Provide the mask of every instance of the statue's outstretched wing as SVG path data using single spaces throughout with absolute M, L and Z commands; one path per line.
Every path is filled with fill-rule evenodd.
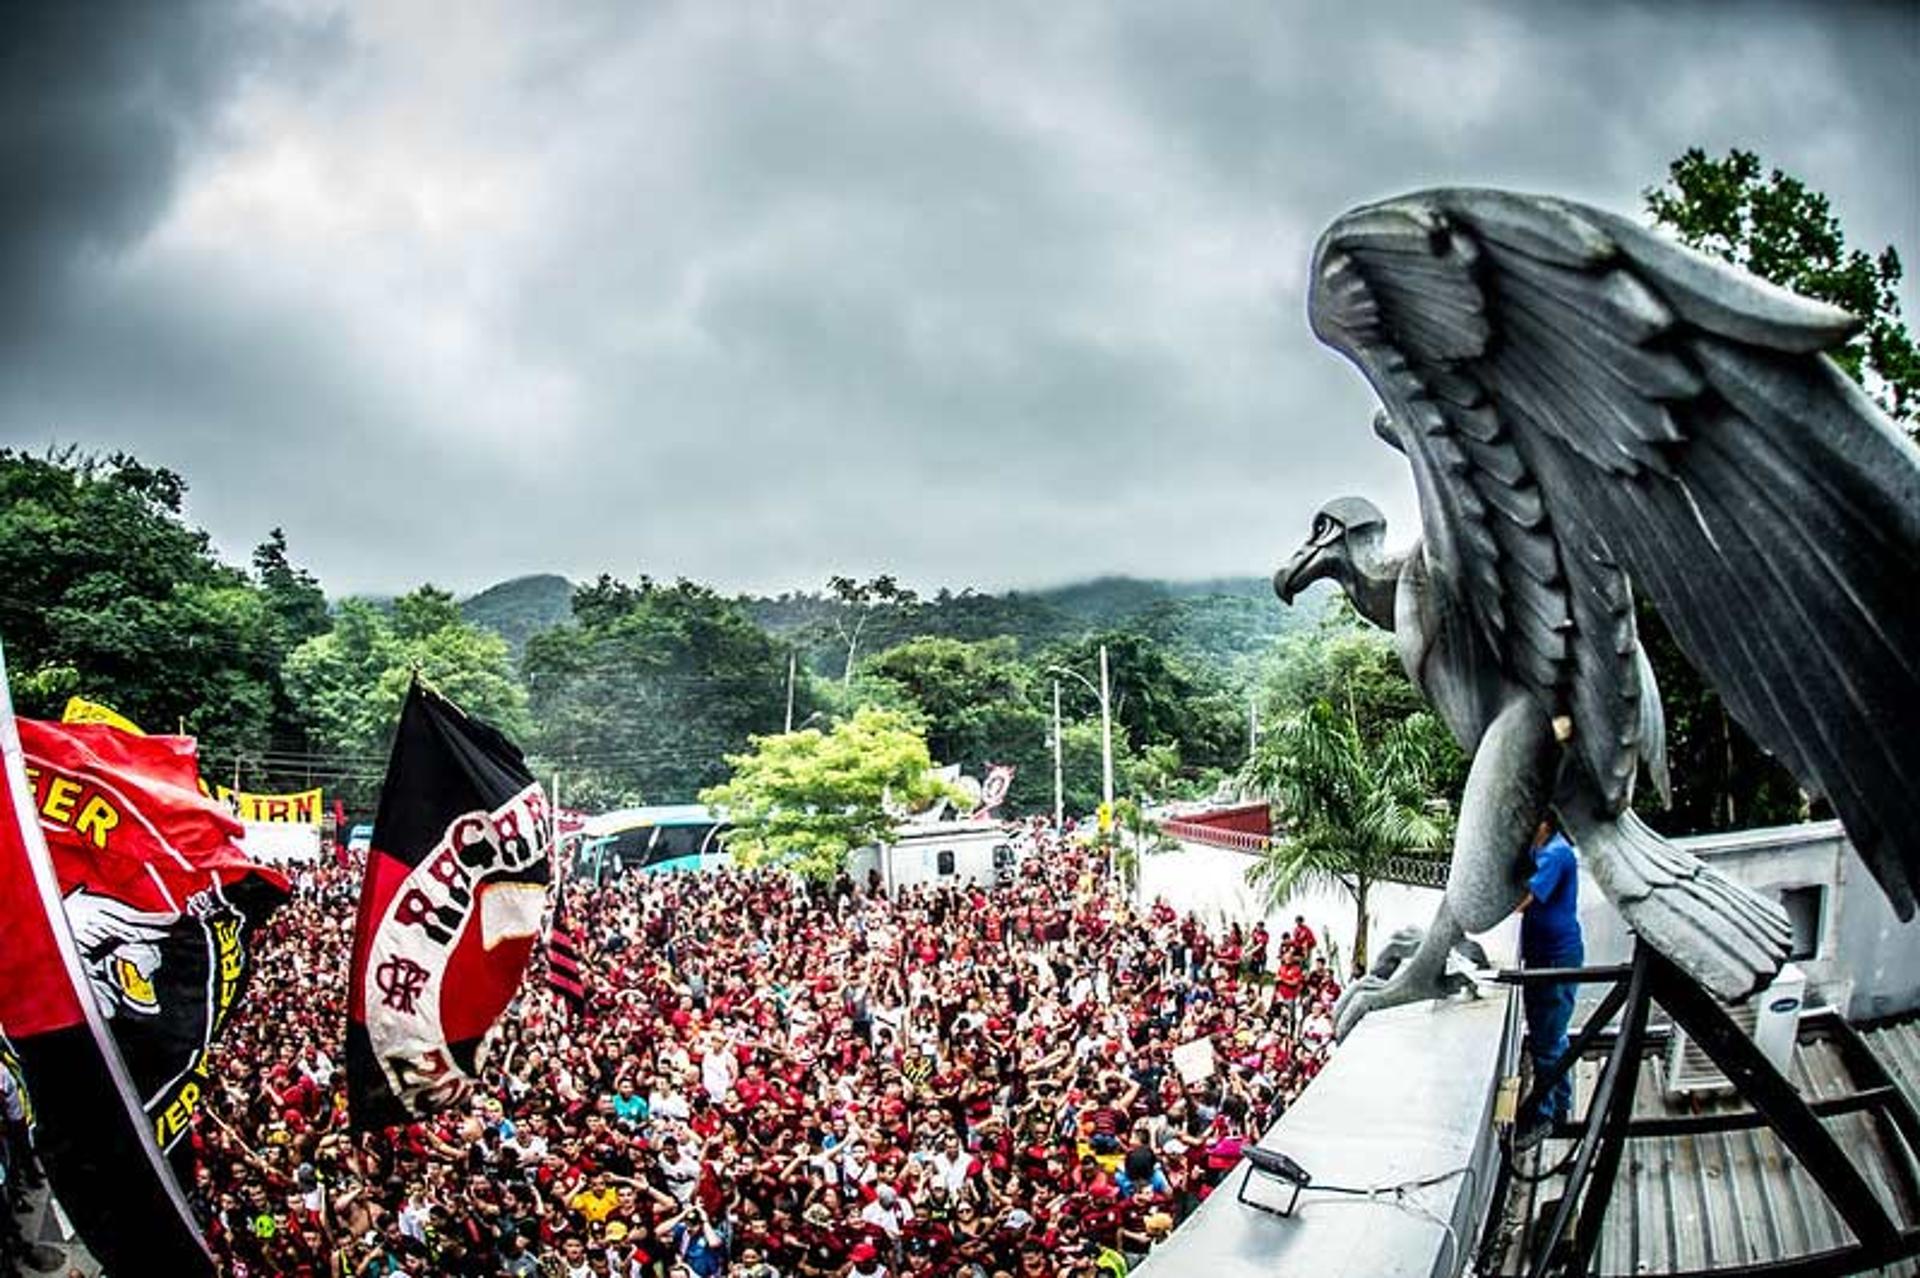
M 1856 328 L 1845 312 L 1779 290 L 1604 212 L 1568 202 L 1485 190 L 1441 189 L 1357 209 L 1335 222 L 1317 247 L 1311 311 L 1316 334 L 1354 360 L 1382 397 L 1416 476 L 1431 572 L 1518 680 L 1574 725 L 1572 747 L 1615 812 L 1630 799 L 1633 773 L 1659 733 L 1647 716 L 1628 580 L 1648 593 L 1679 643 L 1754 737 L 1832 804 L 1901 917 L 1911 917 L 1920 880 L 1920 454 L 1822 353 Z

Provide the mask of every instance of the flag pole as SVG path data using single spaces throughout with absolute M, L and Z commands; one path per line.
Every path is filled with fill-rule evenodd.
M 550 843 L 552 850 L 553 866 L 552 879 L 555 885 L 556 901 L 560 898 L 566 877 L 566 866 L 560 821 L 561 789 L 561 774 L 557 769 L 554 774 L 552 799 L 549 806 L 550 828 Z

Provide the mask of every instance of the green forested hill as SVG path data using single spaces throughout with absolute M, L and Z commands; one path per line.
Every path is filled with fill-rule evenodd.
M 910 608 L 876 613 L 860 640 L 863 654 L 876 654 L 921 635 L 972 641 L 1010 636 L 1024 653 L 1112 629 L 1134 629 L 1182 656 L 1226 672 L 1265 650 L 1277 636 L 1301 624 L 1311 610 L 1281 608 L 1265 578 L 1239 577 L 1192 581 L 1169 581 L 1113 576 L 1033 591 L 941 590 Z M 461 602 L 462 615 L 470 622 L 501 634 L 518 656 L 530 635 L 572 619 L 571 585 L 563 576 L 544 574 L 505 580 Z M 791 591 L 778 596 L 742 596 L 740 602 L 754 621 L 775 637 L 798 646 L 823 673 L 832 672 L 844 650 L 835 633 L 835 620 L 843 615 L 843 606 L 826 594 Z
M 572 584 L 564 577 L 553 574 L 538 574 L 515 578 L 498 583 L 462 601 L 459 606 L 463 618 L 470 623 L 493 631 L 504 637 L 517 657 L 533 634 L 570 620 L 572 616 Z

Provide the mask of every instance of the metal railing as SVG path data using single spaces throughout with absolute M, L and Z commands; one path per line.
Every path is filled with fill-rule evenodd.
M 1177 840 L 1256 855 L 1264 854 L 1272 845 L 1272 836 L 1224 829 L 1199 823 L 1176 820 L 1159 821 L 1160 829 L 1168 836 Z
M 1450 855 L 1409 855 L 1388 858 L 1379 876 L 1380 880 L 1413 886 L 1444 890 L 1447 884 L 1451 861 Z
M 1500 973 L 1499 981 L 1512 985 L 1594 983 L 1610 987 L 1553 1068 L 1539 1073 L 1516 1109 L 1527 1115 L 1582 1056 L 1605 1049 L 1605 1059 L 1584 1117 L 1555 1123 L 1554 1135 L 1574 1140 L 1558 1195 L 1527 1225 L 1521 1256 L 1527 1278 L 1570 1278 L 1589 1274 L 1629 1141 L 1665 1136 L 1721 1133 L 1770 1127 L 1802 1174 L 1820 1188 L 1853 1236 L 1828 1249 L 1794 1257 L 1729 1261 L 1709 1271 L 1724 1278 L 1799 1278 L 1856 1273 L 1920 1255 L 1920 1229 L 1894 1217 L 1873 1191 L 1862 1169 L 1821 1119 L 1852 1112 L 1873 1112 L 1897 1131 L 1911 1149 L 1920 1148 L 1920 1113 L 1842 1019 L 1825 1017 L 1860 1087 L 1846 1096 L 1803 1097 L 1795 1085 L 1767 1058 L 1714 997 L 1642 941 L 1629 965 L 1566 969 L 1528 969 Z M 1649 1013 L 1656 1003 L 1715 1062 L 1750 1109 L 1670 1117 L 1635 1117 L 1637 1082 L 1650 1041 Z M 1517 1175 L 1510 1145 L 1496 1200 Z M 1802 1020 L 1803 1039 L 1815 1018 Z
M 1166 836 L 1180 841 L 1258 856 L 1266 853 L 1276 841 L 1272 836 L 1225 829 L 1196 822 L 1168 819 L 1157 823 Z M 1381 881 L 1434 889 L 1445 889 L 1450 866 L 1450 858 L 1444 854 L 1416 855 L 1389 857 L 1377 879 Z

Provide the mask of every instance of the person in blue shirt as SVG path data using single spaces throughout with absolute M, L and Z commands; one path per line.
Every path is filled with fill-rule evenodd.
M 1584 946 L 1578 915 L 1578 861 L 1572 845 L 1550 820 L 1539 825 L 1533 844 L 1534 869 L 1521 904 L 1521 958 L 1525 968 L 1572 968 L 1584 964 Z M 1571 981 L 1524 985 L 1524 1004 L 1529 1046 L 1536 1078 L 1558 1065 L 1569 1048 L 1568 1032 L 1578 986 Z M 1568 1120 L 1573 1090 L 1569 1071 L 1521 1117 L 1515 1142 L 1523 1148 L 1543 1137 L 1551 1125 Z
M 633 1077 L 629 1075 L 620 1078 L 616 1086 L 616 1093 L 611 1099 L 612 1110 L 616 1122 L 630 1129 L 637 1128 L 644 1125 L 650 1116 L 649 1102 L 645 1096 L 638 1094 Z

